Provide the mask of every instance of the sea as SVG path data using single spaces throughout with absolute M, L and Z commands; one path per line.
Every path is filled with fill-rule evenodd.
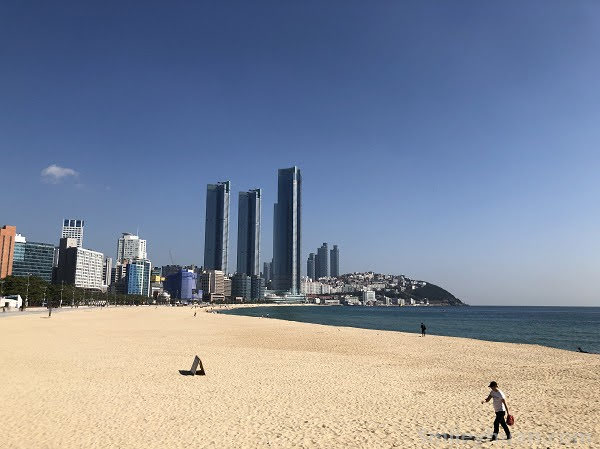
M 490 341 L 533 344 L 574 351 L 581 347 L 586 352 L 600 353 L 600 307 L 522 307 L 500 306 L 436 307 L 374 307 L 352 306 L 257 306 L 259 307 L 238 308 L 221 312 L 236 315 L 264 317 L 326 325 L 420 333 L 420 323 L 425 323 L 428 334 L 470 338 Z

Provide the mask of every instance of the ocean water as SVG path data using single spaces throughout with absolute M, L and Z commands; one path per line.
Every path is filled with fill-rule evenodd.
M 426 325 L 428 334 L 463 337 L 492 341 L 534 344 L 575 351 L 580 347 L 586 351 L 600 353 L 600 307 L 515 307 L 481 306 L 459 307 L 369 307 L 347 306 L 262 306 L 229 310 L 223 313 L 258 317 L 267 315 L 271 318 L 329 325 L 420 333 L 420 322 Z

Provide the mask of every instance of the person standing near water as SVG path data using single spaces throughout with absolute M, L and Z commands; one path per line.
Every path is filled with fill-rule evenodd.
M 507 439 L 511 439 L 511 434 L 505 419 L 505 414 L 508 414 L 508 407 L 506 402 L 504 393 L 498 388 L 497 382 L 493 381 L 488 385 L 491 390 L 487 398 L 481 403 L 489 402 L 492 398 L 495 412 L 494 431 L 492 438 L 493 441 L 498 439 L 499 427 L 501 425 L 506 434 Z
M 424 323 L 421 323 L 420 328 L 421 326 L 421 336 L 424 337 L 425 337 L 426 331 L 426 325 L 425 327 Z

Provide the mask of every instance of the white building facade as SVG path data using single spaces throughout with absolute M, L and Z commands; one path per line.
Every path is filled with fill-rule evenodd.
M 75 286 L 77 287 L 89 289 L 101 289 L 103 284 L 104 257 L 103 253 L 82 248 L 77 248 L 77 254 L 75 270 Z
M 146 240 L 138 238 L 139 236 L 128 233 L 124 233 L 118 240 L 117 257 L 117 262 L 122 263 L 127 259 L 131 260 L 136 259 L 147 259 Z
M 77 247 L 82 247 L 83 243 L 84 225 L 85 225 L 84 220 L 76 219 L 64 219 L 62 229 L 61 238 L 75 238 L 77 241 Z
M 370 302 L 374 303 L 376 302 L 376 298 L 375 291 L 369 290 L 367 290 L 362 292 L 362 300 L 365 305 Z

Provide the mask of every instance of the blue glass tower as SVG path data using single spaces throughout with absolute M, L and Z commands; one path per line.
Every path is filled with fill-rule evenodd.
M 204 269 L 209 270 L 219 270 L 227 273 L 228 261 L 229 221 L 230 181 L 226 181 L 207 185 L 206 207 L 205 230 L 204 261 Z
M 147 296 L 150 296 L 150 282 L 151 262 L 144 259 L 137 259 L 131 261 L 127 264 L 126 273 L 127 294 Z
M 273 252 L 272 283 L 273 289 L 279 291 L 288 291 L 294 294 L 300 293 L 301 241 L 301 173 L 299 167 L 293 167 L 278 170 L 278 195 L 277 202 L 274 207 Z
M 260 241 L 261 219 L 261 198 L 262 194 L 260 188 L 246 192 L 240 192 L 238 206 L 238 228 L 237 251 L 237 273 L 244 274 L 251 276 L 260 274 Z

